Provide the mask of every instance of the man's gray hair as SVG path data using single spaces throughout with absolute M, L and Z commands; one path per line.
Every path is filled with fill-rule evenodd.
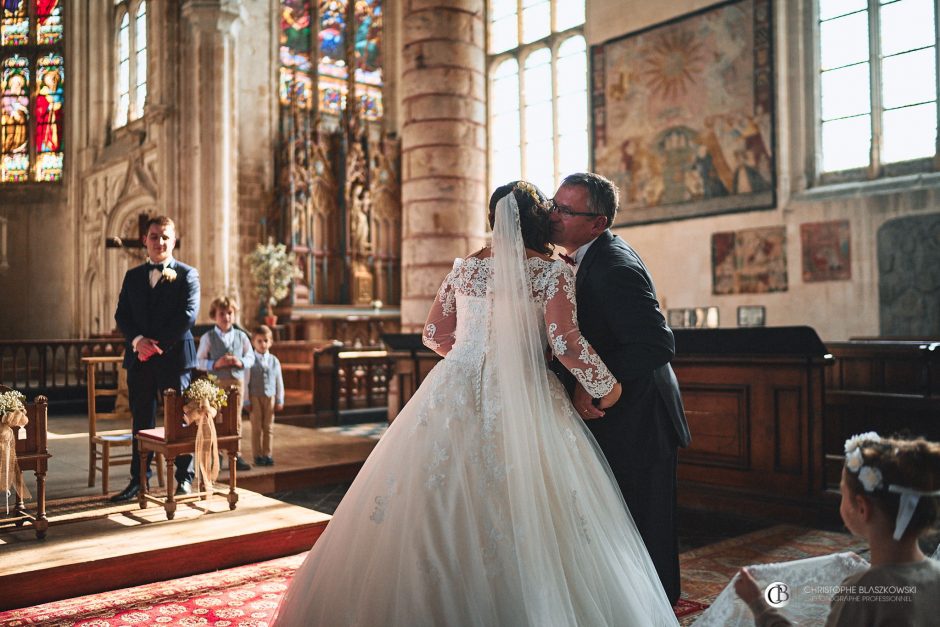
M 614 218 L 619 208 L 619 189 L 612 181 L 596 173 L 585 172 L 568 175 L 562 182 L 562 186 L 580 186 L 586 188 L 588 192 L 588 209 L 592 212 L 605 216 L 608 220 L 607 225 L 609 229 L 613 224 Z

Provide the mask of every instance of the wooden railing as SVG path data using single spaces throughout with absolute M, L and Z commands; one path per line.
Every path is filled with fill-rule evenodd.
M 47 395 L 52 403 L 62 400 L 84 399 L 86 394 L 86 371 L 80 359 L 84 357 L 122 354 L 124 349 L 123 338 L 102 338 L 46 340 L 12 340 L 0 341 L 0 383 L 20 391 L 30 397 L 39 394 Z

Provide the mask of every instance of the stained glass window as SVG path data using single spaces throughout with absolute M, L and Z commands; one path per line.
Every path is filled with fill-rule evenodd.
M 489 0 L 487 20 L 489 51 L 489 95 L 488 99 L 490 188 L 516 178 L 526 178 L 551 194 L 564 175 L 588 169 L 588 114 L 586 45 L 582 34 L 584 19 L 584 0 Z
M 115 49 L 116 59 L 114 128 L 124 127 L 128 122 L 142 117 L 145 109 L 147 94 L 148 61 L 147 20 L 147 0 L 115 0 Z
M 381 0 L 357 0 L 355 7 L 354 61 L 351 65 L 346 58 L 347 10 L 348 0 L 318 0 L 318 21 L 316 33 L 318 108 L 322 113 L 339 116 L 346 106 L 348 72 L 350 65 L 354 66 L 358 98 L 366 119 L 379 120 L 382 114 L 382 62 L 381 55 L 383 16 Z M 281 103 L 287 105 L 290 101 L 289 95 L 293 89 L 295 105 L 307 109 L 313 107 L 313 56 L 311 52 L 312 0 L 281 0 L 279 93 Z
M 61 0 L 3 0 L 0 21 L 0 184 L 11 184 L 29 181 L 59 181 L 62 177 L 64 156 L 63 145 L 65 64 L 63 54 L 63 10 Z
M 287 104 L 290 100 L 290 92 L 294 92 L 297 105 L 305 109 L 311 108 L 313 88 L 311 50 L 311 13 L 309 0 L 282 0 L 280 22 L 279 54 L 280 58 L 279 85 L 280 102 Z

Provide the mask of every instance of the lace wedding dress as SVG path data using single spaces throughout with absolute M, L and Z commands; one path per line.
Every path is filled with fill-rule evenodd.
M 276 625 L 442 626 L 673 625 L 677 623 L 647 552 L 599 448 L 573 408 L 557 378 L 545 368 L 545 346 L 549 346 L 593 396 L 602 397 L 615 383 L 606 367 L 581 336 L 575 323 L 574 278 L 566 263 L 521 257 L 527 285 L 520 293 L 525 315 L 536 314 L 537 362 L 523 372 L 501 370 L 518 339 L 497 333 L 494 322 L 493 258 L 458 259 L 441 288 L 425 330 L 425 343 L 446 356 L 431 372 L 375 448 L 291 584 L 276 617 Z

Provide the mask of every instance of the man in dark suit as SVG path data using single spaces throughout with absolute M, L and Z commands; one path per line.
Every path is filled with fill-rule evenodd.
M 154 427 L 158 396 L 169 387 L 180 392 L 188 386 L 196 360 L 196 351 L 191 330 L 198 314 L 200 294 L 199 277 L 196 269 L 174 259 L 172 255 L 176 242 L 175 224 L 169 217 L 161 216 L 149 220 L 143 241 L 148 253 L 148 262 L 129 270 L 125 275 L 115 316 L 116 323 L 125 338 L 124 367 L 128 372 L 129 402 L 133 418 L 133 433 Z M 136 497 L 139 490 L 140 471 L 138 445 L 135 437 L 131 465 L 131 480 L 127 487 L 110 500 L 117 502 L 129 500 Z M 190 493 L 193 475 L 192 456 L 178 456 L 176 462 L 177 495 Z M 147 478 L 151 475 L 150 465 L 153 454 L 148 453 Z
M 605 454 L 652 559 L 670 601 L 675 605 L 680 595 L 679 564 L 675 513 L 677 448 L 689 445 L 690 437 L 676 378 L 669 363 L 675 352 L 674 336 L 661 313 L 651 277 L 638 254 L 624 241 L 609 231 L 618 207 L 618 191 L 615 185 L 600 175 L 585 173 L 567 176 L 554 196 L 552 214 L 552 241 L 567 250 L 565 257 L 576 273 L 576 297 L 579 328 L 624 388 L 620 401 L 603 412 L 595 406 L 590 396 L 556 360 L 553 368 L 570 391 L 575 408 L 586 421 Z

